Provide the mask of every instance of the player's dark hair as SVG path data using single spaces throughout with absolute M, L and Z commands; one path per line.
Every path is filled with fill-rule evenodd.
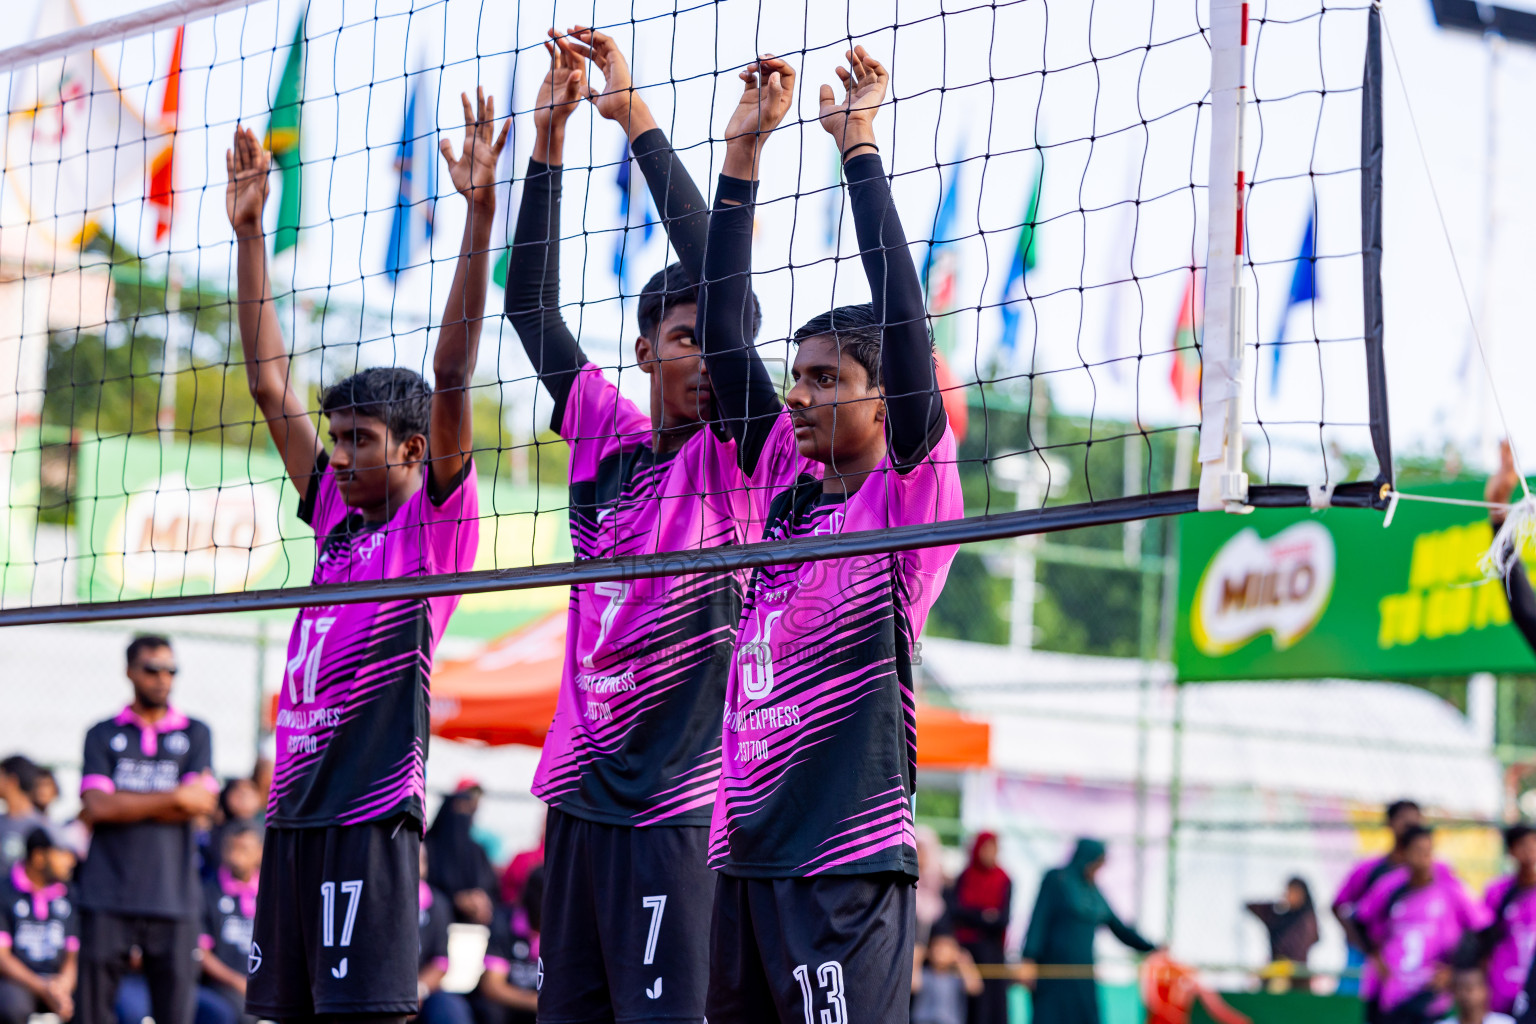
M 1411 844 L 1419 839 L 1433 836 L 1433 830 L 1430 826 L 1419 824 L 1407 827 L 1397 841 L 1397 849 L 1401 851 L 1407 849 Z
M 241 776 L 227 779 L 221 789 L 219 794 L 218 803 L 219 809 L 225 820 L 231 822 L 242 821 L 242 819 L 234 818 L 230 809 L 229 800 L 232 793 L 236 788 L 245 785 L 249 785 L 255 788 L 255 781 L 248 777 Z
M 642 288 L 637 305 L 636 314 L 640 333 L 653 341 L 657 340 L 657 331 L 668 310 L 684 304 L 698 304 L 698 286 L 689 276 L 680 263 L 674 262 L 652 276 Z M 752 316 L 751 337 L 756 338 L 761 326 L 761 309 L 754 292 L 749 292 L 752 303 Z
M 37 851 L 62 848 L 49 829 L 39 827 L 34 829 L 27 835 L 25 843 L 25 857 L 28 861 Z
M 0 761 L 0 774 L 8 775 L 16 780 L 17 784 L 25 793 L 29 793 L 35 784 L 39 769 L 29 758 L 21 754 L 14 754 Z
M 1389 804 L 1386 809 L 1386 820 L 1389 825 L 1402 813 L 1409 811 L 1422 813 L 1419 804 L 1412 800 L 1402 799 Z
M 871 385 L 882 385 L 881 360 L 883 325 L 876 316 L 871 302 L 838 307 L 812 318 L 794 333 L 792 340 L 797 345 L 812 337 L 831 336 L 841 352 L 847 352 L 865 369 Z
M 54 782 L 57 789 L 57 779 L 52 770 L 46 767 L 37 766 L 31 785 L 25 787 L 29 796 L 36 802 L 36 791 L 45 779 Z
M 238 820 L 222 828 L 220 835 L 220 855 L 233 838 L 249 835 L 253 835 L 260 841 L 264 835 L 264 830 L 258 825 L 252 821 Z
M 376 367 L 366 369 L 338 381 L 325 390 L 320 399 L 321 412 L 328 416 L 345 411 L 382 421 L 396 443 L 418 434 L 428 436 L 433 390 L 419 373 L 399 367 Z
M 1517 844 L 1527 837 L 1536 834 L 1536 830 L 1526 823 L 1518 823 L 1504 828 L 1503 835 L 1504 843 L 1506 851 L 1512 853 Z
M 134 666 L 140 654 L 148 650 L 167 649 L 172 647 L 171 641 L 163 636 L 152 634 L 142 634 L 134 637 L 126 649 L 126 664 L 130 667 Z
M 525 881 L 521 896 L 521 904 L 528 919 L 530 927 L 535 931 L 541 930 L 541 921 L 545 884 L 545 872 L 542 864 L 532 870 Z

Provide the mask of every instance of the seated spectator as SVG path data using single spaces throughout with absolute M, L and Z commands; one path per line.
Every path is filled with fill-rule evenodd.
M 38 768 L 31 760 L 19 753 L 0 761 L 0 802 L 3 806 L 0 815 L 0 871 L 8 871 L 11 866 L 23 857 L 28 837 L 35 828 L 47 822 L 37 810 L 29 794 L 36 781 Z
M 910 1024 L 968 1024 L 968 1003 L 983 993 L 984 983 L 971 957 L 950 932 L 941 927 L 931 929 L 926 951 L 918 951 L 921 961 L 914 970 L 912 981 L 913 999 Z
M 1453 1013 L 1443 1019 L 1442 1024 L 1514 1024 L 1513 1018 L 1503 1013 L 1491 1011 L 1489 1007 L 1490 992 L 1487 979 L 1481 965 L 1458 965 L 1453 975 L 1452 992 L 1454 1003 Z
M 25 1024 L 33 1013 L 53 1013 L 66 1022 L 74 1016 L 73 994 L 77 975 L 79 921 L 69 884 L 76 863 L 73 852 L 57 844 L 49 830 L 36 827 L 25 839 L 24 855 L 0 881 L 0 1024 Z
M 418 993 L 420 1001 L 419 1021 L 423 1024 L 472 1024 L 473 1019 L 467 1001 L 462 995 L 443 991 L 442 983 L 449 966 L 449 927 L 452 920 L 452 908 L 445 896 L 427 883 L 429 854 L 424 844 L 419 852 L 419 944 Z
M 473 821 L 483 790 L 477 782 L 466 778 L 460 782 L 454 793 L 445 800 L 423 840 L 423 847 L 429 852 L 432 871 L 430 880 L 435 888 L 448 895 L 457 921 L 490 926 L 494 905 L 490 895 L 498 890 L 498 881 L 486 852 L 472 836 Z
M 56 777 L 51 769 L 39 766 L 32 786 L 28 789 L 28 794 L 37 812 L 44 817 L 48 817 L 50 808 L 59 796 L 59 789 Z
M 203 933 L 200 937 L 202 977 L 198 989 L 196 1024 L 250 1024 L 254 1019 L 243 1012 L 263 843 L 261 833 L 250 823 L 239 823 L 222 831 L 222 860 L 214 879 L 204 885 Z
M 264 810 L 256 784 L 252 779 L 240 777 L 227 780 L 221 790 L 212 826 L 203 845 L 203 874 L 205 879 L 213 880 L 222 861 L 223 837 L 229 830 L 260 826 L 264 818 Z
M 484 963 L 485 969 L 477 988 L 470 998 L 476 1024 L 535 1024 L 540 967 L 539 956 L 539 929 L 544 887 L 544 870 L 541 866 L 533 870 L 524 881 L 521 904 L 499 906 L 494 917 Z

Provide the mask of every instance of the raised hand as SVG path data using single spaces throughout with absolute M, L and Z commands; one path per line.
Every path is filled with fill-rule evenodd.
M 456 189 L 473 203 L 494 208 L 496 166 L 507 139 L 511 123 L 510 116 L 503 124 L 498 137 L 495 133 L 495 117 L 494 98 L 485 96 L 483 88 L 477 86 L 476 108 L 472 112 L 467 94 L 461 93 L 465 123 L 465 135 L 461 155 L 456 158 L 451 140 L 440 139 L 439 148 L 449 168 L 449 175 Z
M 540 87 L 534 113 L 535 128 L 540 133 L 561 132 L 583 96 L 584 73 L 581 69 L 582 60 L 566 39 L 552 28 L 547 31 L 551 41 L 544 44 L 551 59 L 550 69 Z
M 593 88 L 589 78 L 584 94 L 602 116 L 619 124 L 631 139 L 657 126 L 640 93 L 634 89 L 629 66 L 621 50 L 611 37 L 586 26 L 574 25 L 568 31 L 568 44 L 571 52 L 595 64 L 603 77 L 602 89 Z
M 226 151 L 227 184 L 226 189 L 226 212 L 232 226 L 240 236 L 261 233 L 262 214 L 269 189 L 269 174 L 271 158 L 250 129 L 237 125 L 235 129 L 232 148 Z
M 861 145 L 873 145 L 875 141 L 872 122 L 883 101 L 889 82 L 889 72 L 860 45 L 845 53 L 849 66 L 835 68 L 844 90 L 844 100 L 840 103 L 836 102 L 832 85 L 821 85 L 819 93 L 819 119 L 822 126 L 833 138 L 841 152 L 847 155 L 850 148 Z
M 795 72 L 787 62 L 770 54 L 764 54 L 738 74 L 744 83 L 743 94 L 727 123 L 724 138 L 728 145 L 739 141 L 754 142 L 760 149 L 766 138 L 784 119 L 792 104 Z
M 1508 504 L 1520 482 L 1509 440 L 1505 439 L 1500 443 L 1500 467 L 1489 479 L 1485 487 L 1485 500 L 1491 503 Z M 1496 525 L 1502 524 L 1507 514 L 1506 509 L 1496 509 L 1490 511 L 1490 517 Z

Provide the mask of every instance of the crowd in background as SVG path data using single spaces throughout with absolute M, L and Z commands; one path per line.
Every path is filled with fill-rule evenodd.
M 80 818 L 63 823 L 50 814 L 60 792 L 53 773 L 19 754 L 0 760 L 0 1024 L 20 1024 L 36 1011 L 93 1024 L 140 1024 L 147 1017 L 173 1019 L 172 994 L 185 982 L 194 1024 L 246 1024 L 243 1002 L 248 965 L 262 955 L 252 942 L 272 762 L 260 760 L 250 776 L 213 783 L 209 731 L 169 706 L 175 658 L 168 640 L 137 638 L 127 654 L 135 701 L 87 733 Z M 1353 868 L 1331 905 L 1349 943 L 1350 962 L 1337 991 L 1360 995 L 1370 1024 L 1423 1024 L 1444 1019 L 1497 1024 L 1522 1011 L 1536 934 L 1536 831 L 1520 824 L 1505 830 L 1505 844 L 1516 868 L 1475 900 L 1450 866 L 1434 859 L 1434 835 L 1414 802 L 1400 800 L 1386 810 L 1394 848 Z M 1094 972 L 1094 941 L 1100 927 L 1137 952 L 1155 953 L 1154 944 L 1118 917 L 1096 883 L 1107 849 L 1099 840 L 1080 838 L 1067 862 L 1043 875 L 1015 959 L 1008 946 L 1014 884 L 999 862 L 999 837 L 987 831 L 974 836 L 964 868 L 952 880 L 945 872 L 943 847 L 932 829 L 919 828 L 912 1024 L 1007 1024 L 1010 987 L 1017 983 L 1031 989 L 1034 1024 L 1097 1024 L 1099 1014 Z M 542 840 L 497 870 L 474 821 L 484 790 L 468 778 L 444 798 L 421 842 L 419 998 L 426 1024 L 532 1024 L 536 1009 L 544 854 Z M 1317 913 L 1306 880 L 1291 877 L 1278 900 L 1247 905 L 1269 935 L 1271 987 L 1311 985 L 1306 962 L 1319 937 Z M 455 922 L 484 926 L 490 934 L 479 980 L 467 994 L 445 992 L 449 928 Z M 1161 968 L 1187 1003 L 1201 994 L 1191 972 L 1168 961 Z M 159 782 L 125 801 L 116 792 L 151 776 Z M 177 914 L 176 892 L 192 893 L 192 913 Z M 81 898 L 94 878 L 97 897 Z

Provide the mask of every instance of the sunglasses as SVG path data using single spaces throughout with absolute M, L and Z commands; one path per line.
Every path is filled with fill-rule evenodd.
M 172 665 L 154 664 L 142 664 L 138 666 L 138 670 L 145 673 L 158 675 L 167 674 L 174 677 L 178 674 L 179 670 L 176 666 Z

